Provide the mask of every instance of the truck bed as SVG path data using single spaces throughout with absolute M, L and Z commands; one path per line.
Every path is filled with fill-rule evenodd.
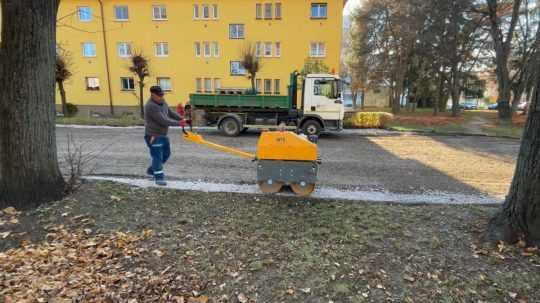
M 239 108 L 278 109 L 282 110 L 291 108 L 289 97 L 287 96 L 257 95 L 237 95 L 215 94 L 190 94 L 190 104 L 195 107 L 206 107 L 225 108 L 230 107 Z

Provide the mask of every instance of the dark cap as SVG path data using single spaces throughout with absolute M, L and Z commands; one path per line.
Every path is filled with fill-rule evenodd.
M 164 94 L 164 93 L 161 87 L 159 86 L 153 86 L 150 88 L 150 92 L 159 96 L 163 96 Z

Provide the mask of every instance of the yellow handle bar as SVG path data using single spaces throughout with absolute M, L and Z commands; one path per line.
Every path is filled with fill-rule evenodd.
M 211 142 L 205 140 L 201 135 L 190 132 L 184 132 L 183 138 L 188 141 L 207 146 L 214 149 L 249 159 L 255 159 L 256 156 L 253 154 L 229 147 L 221 145 Z

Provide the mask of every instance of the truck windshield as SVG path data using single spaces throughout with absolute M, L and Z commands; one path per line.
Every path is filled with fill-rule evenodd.
M 327 80 L 315 80 L 314 91 L 314 95 L 319 96 L 324 96 L 331 99 L 335 99 L 340 97 L 341 93 L 341 86 L 338 80 L 333 79 L 329 79 Z

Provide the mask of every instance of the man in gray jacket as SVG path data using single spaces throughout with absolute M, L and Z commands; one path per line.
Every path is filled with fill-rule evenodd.
M 152 160 L 151 165 L 147 170 L 147 174 L 153 176 L 156 184 L 162 186 L 166 186 L 165 176 L 163 166 L 167 161 L 171 155 L 169 138 L 167 136 L 169 126 L 177 126 L 181 123 L 182 119 L 177 113 L 171 110 L 163 97 L 164 94 L 160 86 L 152 86 L 150 89 L 151 97 L 147 102 L 144 109 L 145 127 L 145 141 L 149 149 Z

